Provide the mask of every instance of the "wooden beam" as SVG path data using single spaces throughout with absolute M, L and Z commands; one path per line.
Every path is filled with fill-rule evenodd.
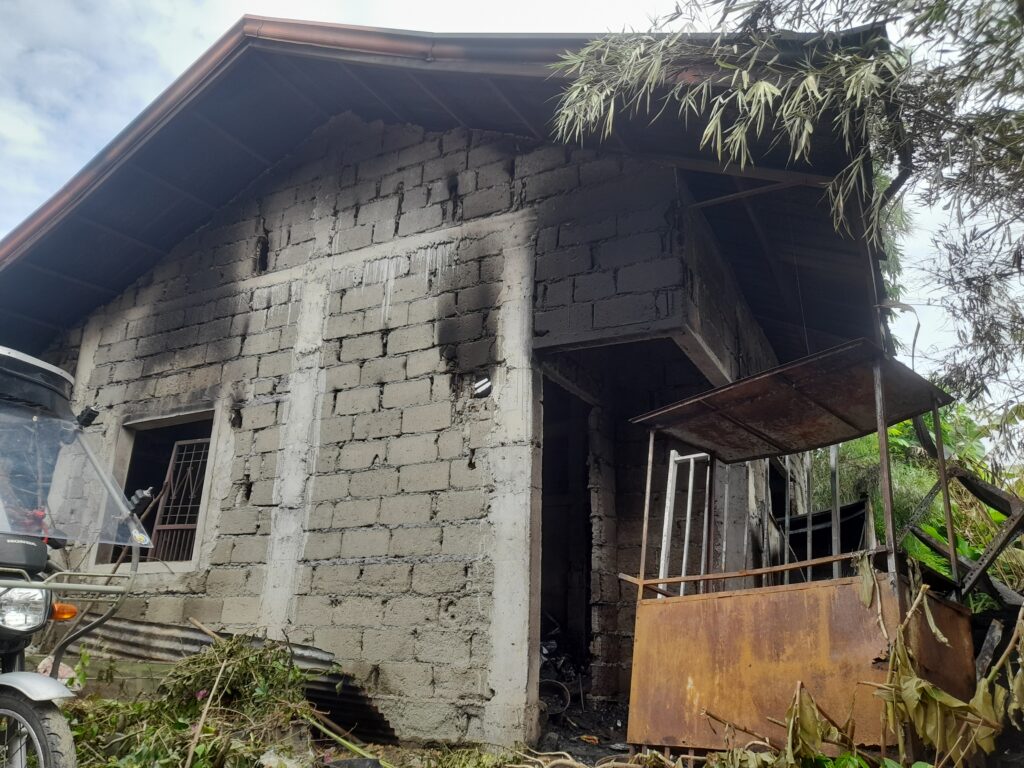
M 869 557 L 887 552 L 886 548 L 881 547 L 873 549 L 839 554 L 773 566 L 730 572 L 672 577 L 642 580 L 644 586 L 675 584 L 698 581 L 740 578 L 777 573 L 856 559 L 862 556 Z
M 541 131 L 513 102 L 509 96 L 490 78 L 482 78 L 490 87 L 490 88 L 523 125 L 527 128 L 534 137 L 542 141 L 547 139 L 545 132 Z
M 776 182 L 788 182 L 792 185 L 820 187 L 826 186 L 832 181 L 832 177 L 814 173 L 750 165 L 741 168 L 734 163 L 725 163 L 714 159 L 697 157 L 645 152 L 637 149 L 635 153 L 653 161 L 682 170 L 724 175 L 740 178 L 753 179 Z
M 108 287 L 104 286 L 34 264 L 26 260 L 15 261 L 15 266 L 24 268 L 51 279 L 59 280 L 68 283 L 111 297 L 117 296 L 118 292 Z
M 168 252 L 152 244 L 137 238 L 116 228 L 98 222 L 91 218 L 81 214 L 72 214 L 73 219 L 99 231 L 106 233 L 123 240 L 145 250 L 149 251 L 162 257 L 167 256 Z
M 65 330 L 62 326 L 45 321 L 35 317 L 31 316 L 2 307 L 0 307 L 0 315 L 8 316 L 14 319 L 20 320 L 53 330 L 60 331 Z
M 640 579 L 623 573 L 619 573 L 618 578 L 623 581 L 638 586 L 642 586 L 643 588 L 664 596 L 671 597 L 675 597 L 679 594 L 670 592 L 669 591 L 657 586 L 649 584 L 643 584 Z
M 411 72 L 406 72 L 407 77 L 416 85 L 438 106 L 457 123 L 460 127 L 467 128 L 468 126 L 465 120 L 459 115 L 425 82 Z
M 176 184 L 153 172 L 135 163 L 128 163 L 127 167 L 169 191 L 187 199 L 206 209 L 211 212 L 217 210 L 218 206 L 182 188 Z
M 205 126 L 219 135 L 234 146 L 263 165 L 265 169 L 270 168 L 273 164 L 270 160 L 202 113 L 198 108 L 192 111 L 195 119 Z
M 411 122 L 410 120 L 375 89 L 371 86 L 347 64 L 341 64 L 341 68 L 345 73 L 350 78 L 389 112 L 401 123 L 407 123 Z
M 290 80 L 270 61 L 266 55 L 261 54 L 257 57 L 268 71 L 291 92 L 311 107 L 321 119 L 325 119 L 329 116 L 325 110 L 311 97 L 297 86 Z M 287 61 L 287 59 L 282 59 L 282 61 Z
M 748 198 L 793 187 L 799 185 L 794 181 L 785 181 L 772 184 L 768 184 L 757 187 L 742 188 L 737 192 L 695 202 L 690 208 L 699 209 L 744 200 Z M 739 184 L 738 178 L 735 183 Z

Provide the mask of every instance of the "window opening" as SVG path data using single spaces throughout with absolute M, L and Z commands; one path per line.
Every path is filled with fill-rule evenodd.
M 164 427 L 136 429 L 129 468 L 124 489 L 128 496 L 140 489 L 152 487 L 156 496 L 166 484 L 167 491 L 147 513 L 144 509 L 138 510 L 144 526 L 153 539 L 153 546 L 143 557 L 150 561 L 175 562 L 189 561 L 193 557 L 200 523 L 201 505 L 210 450 L 212 419 L 206 419 Z

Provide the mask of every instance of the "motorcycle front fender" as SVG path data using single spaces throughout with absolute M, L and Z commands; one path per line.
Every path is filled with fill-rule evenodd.
M 8 673 L 0 673 L 0 689 L 7 688 L 15 690 L 32 701 L 53 701 L 76 696 L 64 684 L 48 676 L 34 672 L 20 671 Z

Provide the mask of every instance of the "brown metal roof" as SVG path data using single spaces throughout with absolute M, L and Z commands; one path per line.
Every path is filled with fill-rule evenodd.
M 334 115 L 350 111 L 367 120 L 416 124 L 434 130 L 462 127 L 511 133 L 538 143 L 549 139 L 550 123 L 562 85 L 549 66 L 564 51 L 578 47 L 595 35 L 567 34 L 444 35 L 245 16 L 46 203 L 0 241 L 0 344 L 37 354 L 62 330 L 119 294 L 267 170 L 287 156 L 304 138 Z M 699 150 L 701 127 L 664 117 L 656 121 L 643 117 L 620 123 L 619 135 L 607 150 L 642 155 L 686 170 L 699 200 L 720 195 L 717 177 L 734 184 L 735 176 L 808 185 L 773 193 L 773 201 L 790 199 L 803 216 L 797 226 L 778 232 L 753 218 L 754 205 L 721 205 L 707 211 L 747 295 L 781 359 L 790 359 L 835 342 L 870 333 L 873 303 L 866 257 L 834 230 L 821 185 L 846 162 L 842 142 L 827 132 L 815 133 L 814 167 L 789 168 L 785 147 L 762 147 L 754 168 L 725 168 Z M 797 273 L 798 260 L 807 249 L 822 257 L 821 268 Z M 759 255 L 751 263 L 751 242 L 778 261 L 766 277 Z M 812 36 L 788 37 L 794 55 L 806 55 Z M 800 291 L 779 292 L 779 284 L 802 279 Z M 852 308 L 837 313 L 829 303 L 846 297 Z M 746 228 L 749 235 L 733 243 L 726 235 Z M 797 307 L 800 295 L 818 301 L 818 306 Z
M 859 339 L 797 361 L 698 395 L 632 419 L 633 423 L 663 431 L 727 463 L 792 454 L 847 441 L 876 431 L 873 367 L 876 361 L 881 365 L 888 423 L 893 425 L 930 410 L 934 400 L 943 406 L 953 401 L 950 396 L 864 339 Z

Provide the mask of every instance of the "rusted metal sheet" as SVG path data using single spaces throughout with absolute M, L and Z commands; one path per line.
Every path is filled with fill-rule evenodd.
M 748 740 L 739 729 L 748 729 L 782 744 L 785 730 L 769 719 L 783 720 L 798 681 L 802 682 L 824 712 L 840 723 L 852 713 L 859 743 L 880 744 L 881 704 L 869 687 L 856 683 L 885 681 L 887 643 L 878 626 L 876 604 L 866 608 L 859 597 L 859 578 L 640 601 L 637 609 L 628 734 L 630 743 L 649 746 L 706 749 L 726 748 L 724 726 L 706 716 L 705 711 L 737 726 L 737 739 Z M 968 697 L 974 675 L 968 616 L 956 606 L 933 600 L 933 613 L 952 647 L 939 647 L 925 627 L 912 626 L 910 642 L 921 660 L 922 671 L 955 695 Z M 896 600 L 883 575 L 879 577 L 877 594 L 882 597 L 882 614 L 891 633 L 896 624 Z
M 949 396 L 896 360 L 888 357 L 867 340 L 860 339 L 693 397 L 633 419 L 633 423 L 663 431 L 727 463 L 792 454 L 850 440 L 877 430 L 873 367 L 878 365 L 884 385 L 884 408 L 889 425 L 930 410 L 934 401 L 941 405 L 951 402 Z

